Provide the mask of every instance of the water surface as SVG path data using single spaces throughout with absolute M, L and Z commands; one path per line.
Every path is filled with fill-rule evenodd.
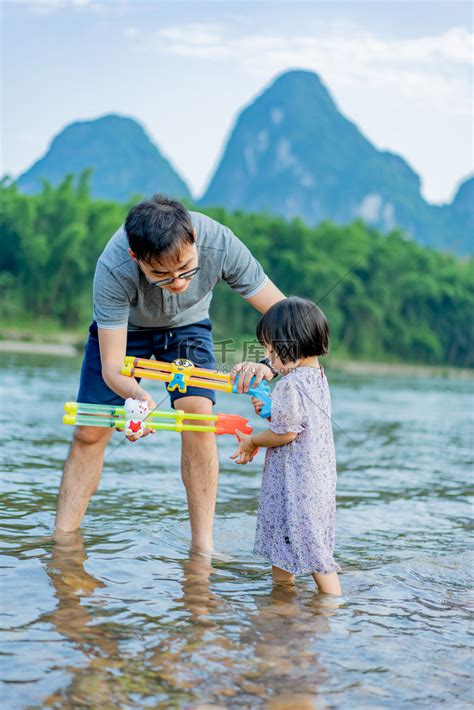
M 338 468 L 337 559 L 342 568 L 343 599 L 315 595 L 311 577 L 301 577 L 293 591 L 272 587 L 267 564 L 251 555 L 262 455 L 243 468 L 228 459 L 235 446 L 231 437 L 219 437 L 221 472 L 215 532 L 217 555 L 212 561 L 190 555 L 185 496 L 179 473 L 180 438 L 174 433 L 159 434 L 137 444 L 119 443 L 120 434 L 114 434 L 101 483 L 78 532 L 52 536 L 56 495 L 72 429 L 61 424 L 62 402 L 75 398 L 80 363 L 74 360 L 4 354 L 2 370 L 1 444 L 2 448 L 2 694 L 5 708 L 274 708 L 362 708 L 469 707 L 471 659 L 468 640 L 469 576 L 473 564 L 468 540 L 470 461 L 472 446 L 472 383 L 438 379 L 346 376 L 330 372 Z M 248 398 L 219 394 L 217 410 L 251 415 Z M 155 384 L 155 400 L 164 391 Z

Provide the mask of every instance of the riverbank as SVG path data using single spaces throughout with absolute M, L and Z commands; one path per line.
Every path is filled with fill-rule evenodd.
M 474 370 L 465 368 L 457 368 L 446 366 L 432 366 L 407 363 L 390 363 L 331 358 L 327 362 L 326 368 L 332 371 L 358 375 L 396 376 L 433 377 L 462 380 L 474 380 Z M 39 355 L 47 355 L 65 357 L 77 357 L 82 354 L 84 345 L 83 338 L 71 333 L 64 333 L 56 339 L 46 340 L 40 340 L 21 338 L 0 339 L 0 352 Z
M 363 361 L 351 361 L 332 359 L 331 358 L 329 368 L 335 371 L 340 371 L 349 374 L 363 375 L 394 376 L 433 377 L 438 377 L 450 379 L 467 380 L 474 380 L 474 370 L 466 368 L 458 368 L 446 366 L 429 366 L 407 363 L 390 363 Z
M 38 355 L 53 355 L 69 357 L 74 357 L 81 354 L 85 343 L 84 334 L 88 332 L 86 328 L 79 331 L 68 331 L 60 330 L 56 324 L 47 322 L 22 324 L 17 327 L 10 325 L 0 327 L 0 352 L 27 353 Z
M 38 342 L 22 340 L 0 340 L 0 352 L 22 353 L 38 355 L 50 355 L 70 357 L 74 357 L 79 355 L 80 351 L 79 347 L 73 344 L 61 343 L 56 343 Z

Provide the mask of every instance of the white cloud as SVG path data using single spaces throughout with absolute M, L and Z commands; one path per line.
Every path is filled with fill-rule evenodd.
M 223 48 L 228 56 L 239 56 L 242 49 L 255 52 L 265 49 L 274 52 L 283 51 L 304 54 L 309 51 L 319 55 L 327 52 L 332 55 L 343 56 L 349 55 L 357 60 L 369 63 L 379 60 L 385 61 L 433 63 L 440 60 L 470 65 L 474 55 L 474 35 L 462 27 L 452 28 L 437 36 L 405 39 L 383 39 L 354 25 L 335 23 L 322 35 L 306 35 L 244 34 L 236 37 L 229 34 L 225 25 L 212 24 L 189 23 L 164 28 L 157 31 L 155 37 L 160 43 L 160 50 L 171 53 L 192 55 L 195 50 L 206 50 L 209 58 L 219 57 Z
M 90 4 L 92 0 L 20 0 L 20 4 L 24 5 L 32 11 L 39 14 L 51 14 L 62 8 L 68 7 L 78 7 Z
M 315 70 L 330 84 L 335 83 L 340 87 L 386 88 L 388 84 L 396 85 L 401 94 L 411 101 L 424 103 L 429 102 L 438 107 L 443 103 L 451 113 L 471 112 L 472 88 L 472 62 L 474 50 L 474 35 L 465 28 L 456 27 L 434 36 L 398 39 L 382 38 L 347 22 L 335 23 L 319 34 L 301 34 L 295 35 L 250 33 L 234 36 L 224 25 L 191 23 L 167 27 L 155 32 L 151 41 L 143 43 L 141 51 L 154 51 L 199 60 L 233 60 L 241 62 L 250 74 L 272 74 L 293 67 L 303 67 Z
M 32 13 L 36 15 L 48 16 L 63 10 L 84 10 L 98 14 L 104 14 L 108 11 L 120 12 L 129 5 L 129 0 L 17 0 L 17 3 L 23 5 Z
M 139 30 L 135 27 L 134 26 L 130 26 L 125 28 L 124 33 L 125 37 L 132 39 L 136 38 L 139 34 Z
M 194 23 L 186 25 L 166 27 L 157 32 L 159 36 L 173 42 L 186 42 L 192 46 L 204 46 L 216 48 L 220 43 L 222 36 L 222 28 L 219 24 L 203 23 Z

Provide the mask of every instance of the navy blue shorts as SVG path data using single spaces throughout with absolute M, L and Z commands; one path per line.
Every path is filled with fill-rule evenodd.
M 191 359 L 195 366 L 210 369 L 216 368 L 212 337 L 212 323 L 210 318 L 188 325 L 169 328 L 145 329 L 137 331 L 128 331 L 126 355 L 149 359 L 153 355 L 157 360 L 169 362 L 179 358 Z M 94 321 L 90 327 L 81 372 L 79 391 L 77 397 L 77 402 L 103 404 L 123 404 L 124 400 L 111 390 L 102 378 L 100 353 L 97 326 Z M 208 398 L 215 404 L 215 394 L 214 390 L 190 386 L 185 394 L 175 390 L 169 393 L 172 406 L 176 399 L 186 396 L 200 396 Z

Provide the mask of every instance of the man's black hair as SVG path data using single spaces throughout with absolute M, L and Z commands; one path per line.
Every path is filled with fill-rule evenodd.
M 180 202 L 160 194 L 156 194 L 151 199 L 141 202 L 130 209 L 125 220 L 125 231 L 127 235 L 130 248 L 139 260 L 149 263 L 162 257 L 168 257 L 179 252 L 184 244 L 193 244 L 195 240 L 190 213 Z
M 329 326 L 323 313 L 315 303 L 300 297 L 292 296 L 274 304 L 262 316 L 257 325 L 256 334 L 260 343 L 271 347 L 276 353 L 284 365 L 302 358 L 327 355 L 329 347 Z

